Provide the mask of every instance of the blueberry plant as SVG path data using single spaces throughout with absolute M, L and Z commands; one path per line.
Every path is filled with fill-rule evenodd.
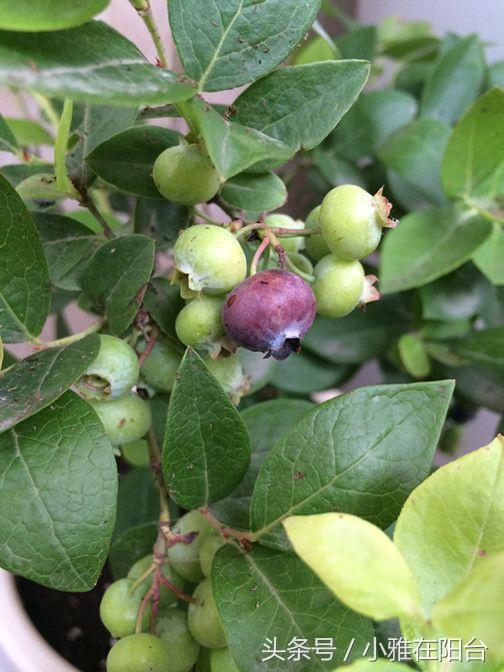
M 483 662 L 443 658 L 440 642 L 450 638 L 483 642 L 490 672 L 502 669 L 504 606 L 504 442 L 501 438 L 431 474 L 435 447 L 453 451 L 462 425 L 481 407 L 504 413 L 503 177 L 504 167 L 502 64 L 487 65 L 477 36 L 435 38 L 424 23 L 363 26 L 342 14 L 334 3 L 317 0 L 168 0 L 169 22 L 177 56 L 169 60 L 148 0 L 124 0 L 124 9 L 144 23 L 157 50 L 157 63 L 150 63 L 129 40 L 96 18 L 108 0 L 22 0 L 0 4 L 0 80 L 29 111 L 24 119 L 0 118 L 0 149 L 16 158 L 0 171 L 0 566 L 56 590 L 87 591 L 94 587 L 107 560 L 114 578 L 101 599 L 100 618 L 112 637 L 107 672 L 224 672 L 331 671 L 348 662 L 360 672 L 386 667 L 406 672 L 404 663 L 386 660 L 386 632 L 409 643 L 408 664 L 430 672 L 479 668 Z M 353 390 L 317 405 L 310 394 L 347 382 L 361 364 L 377 359 L 384 384 Z M 209 102 L 207 94 L 244 86 L 231 107 Z M 438 643 L 427 661 L 413 645 L 420 637 Z M 94 317 L 84 331 L 74 328 L 76 305 Z M 8 344 L 22 343 L 34 353 L 17 360 Z M 381 662 L 370 662 L 371 642 L 381 642 Z M 57 333 L 48 341 L 41 334 L 50 315 Z M 345 33 L 331 38 L 332 18 L 340 22 Z

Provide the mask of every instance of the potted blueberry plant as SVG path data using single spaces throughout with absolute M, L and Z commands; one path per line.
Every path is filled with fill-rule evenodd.
M 433 36 L 427 24 L 388 19 L 378 26 L 361 26 L 332 3 L 318 0 L 168 0 L 169 23 L 177 57 L 169 60 L 148 0 L 132 0 L 123 6 L 146 25 L 158 53 L 151 64 L 129 40 L 96 18 L 108 0 L 22 0 L 0 4 L 0 84 L 39 112 L 22 118 L 0 117 L 0 149 L 11 158 L 0 172 L 0 565 L 19 577 L 19 591 L 38 590 L 40 609 L 51 594 L 94 595 L 92 615 L 104 641 L 93 662 L 62 651 L 79 669 L 115 672 L 316 672 L 350 665 L 358 672 L 502 670 L 504 663 L 504 441 L 496 426 L 491 443 L 434 471 L 436 447 L 450 456 L 458 447 L 464 424 L 481 408 L 504 413 L 504 163 L 502 63 L 488 65 L 478 36 Z M 381 384 L 356 388 L 348 381 L 370 359 L 379 364 Z M 242 87 L 231 106 L 209 102 L 207 94 Z M 77 306 L 89 316 L 84 328 L 76 328 Z M 40 628 L 57 618 L 57 609 L 48 609 Z M 41 334 L 48 319 L 56 332 L 49 338 Z

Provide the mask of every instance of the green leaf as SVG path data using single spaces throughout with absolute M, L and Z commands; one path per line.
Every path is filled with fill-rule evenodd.
M 424 197 L 429 203 L 436 205 L 446 202 L 446 198 L 441 190 L 440 183 L 441 162 L 450 133 L 450 127 L 444 123 L 435 119 L 427 118 L 422 118 L 399 131 L 386 142 L 377 153 L 387 168 L 391 169 Z
M 176 339 L 175 328 L 175 322 L 178 314 L 185 304 L 180 295 L 180 291 L 178 285 L 172 285 L 170 281 L 166 278 L 153 278 L 150 282 L 144 298 L 144 305 L 152 317 L 165 333 L 171 335 Z
M 495 368 L 482 365 L 472 365 L 474 366 L 452 367 L 442 367 L 442 375 L 456 378 L 457 386 L 457 392 L 462 396 L 478 406 L 483 406 L 498 413 L 504 413 L 504 372 L 500 369 Z
M 431 71 L 424 88 L 420 106 L 420 114 L 425 117 L 430 117 L 451 123 L 457 120 L 477 96 L 481 88 L 485 73 L 485 64 L 481 44 L 478 36 L 472 35 L 457 41 L 452 47 L 442 52 Z
M 166 251 L 173 246 L 181 229 L 186 228 L 189 224 L 191 213 L 190 209 L 182 205 L 173 203 L 164 199 L 148 199 L 138 198 L 134 214 L 134 231 L 148 236 L 154 239 L 158 250 Z
M 504 257 L 504 232 L 503 227 L 495 223 L 491 233 L 481 246 L 478 247 L 472 258 L 476 265 L 492 284 L 499 285 L 504 285 L 504 266 L 501 261 Z
M 29 176 L 17 185 L 16 190 L 19 196 L 25 201 L 41 201 L 46 205 L 43 207 L 51 207 L 55 201 L 62 200 L 70 196 L 68 192 L 58 190 L 56 186 L 56 177 L 54 173 L 37 173 Z
M 149 280 L 153 269 L 154 261 L 154 241 L 144 235 L 129 235 L 109 241 L 96 251 L 81 277 L 82 288 L 86 294 L 100 309 L 104 310 L 111 330 L 114 334 L 121 335 L 130 325 L 138 312 L 139 306 L 135 300 L 138 293 Z
M 367 62 L 350 60 L 316 63 L 300 66 L 285 67 L 275 71 L 251 85 L 233 104 L 234 119 L 239 123 L 256 129 L 283 142 L 294 150 L 315 148 L 327 136 L 353 104 L 368 79 L 370 66 Z
M 290 357 L 286 360 L 279 362 L 276 366 L 271 381 L 273 385 L 284 391 L 296 394 L 307 394 L 332 387 L 338 384 L 348 377 L 352 371 L 351 367 L 342 365 L 328 366 L 327 362 L 320 359 L 307 352 L 302 352 L 298 357 Z
M 415 378 L 424 378 L 429 375 L 431 367 L 429 357 L 422 341 L 419 337 L 413 334 L 405 334 L 398 340 L 398 351 L 401 362 L 408 373 Z
M 48 269 L 41 242 L 31 217 L 21 199 L 4 177 L 0 175 L 0 334 L 5 342 L 24 341 L 38 336 L 43 328 L 49 309 L 50 302 Z
M 333 42 L 320 35 L 316 35 L 304 44 L 296 51 L 291 59 L 292 65 L 300 65 L 318 62 L 337 60 L 340 56 Z
M 396 131 L 412 121 L 416 113 L 417 105 L 415 98 L 403 92 L 394 90 L 383 90 L 363 93 L 338 125 L 330 137 L 330 144 L 336 155 L 354 161 L 364 156 L 370 156 Z
M 13 164 L 11 165 L 3 166 L 0 171 L 11 186 L 16 187 L 21 182 L 30 176 L 48 172 L 52 170 L 51 164 L 32 165 L 24 164 Z
M 65 160 L 70 133 L 70 129 L 72 121 L 73 111 L 73 101 L 65 98 L 63 109 L 59 123 L 54 146 L 54 165 L 56 180 L 56 189 L 62 192 L 71 193 L 73 186 L 69 179 Z
M 336 157 L 331 150 L 325 150 L 319 147 L 312 152 L 313 162 L 315 166 L 319 169 L 322 175 L 330 186 L 337 186 L 350 183 L 366 188 L 367 184 L 365 178 L 359 170 L 353 165 Z
M 335 43 L 343 58 L 350 59 L 365 59 L 371 61 L 375 58 L 377 39 L 377 31 L 375 26 L 363 26 L 351 30 L 340 36 L 335 39 Z
M 95 585 L 106 559 L 114 522 L 117 490 L 117 473 L 112 447 L 104 435 L 100 421 L 90 406 L 82 399 L 68 391 L 60 399 L 0 437 L 0 472 L 1 476 L 0 499 L 0 563 L 8 570 L 55 589 L 71 591 L 87 591 Z
M 54 140 L 50 134 L 42 125 L 35 121 L 27 119 L 7 118 L 5 120 L 15 139 L 18 145 L 23 146 L 44 144 L 49 145 L 53 144 Z
M 114 540 L 110 548 L 109 557 L 110 566 L 115 580 L 125 577 L 132 565 L 138 560 L 153 552 L 152 551 L 153 545 L 157 536 L 157 523 L 152 522 L 140 525 L 129 529 Z
M 98 355 L 99 339 L 96 335 L 91 335 L 66 347 L 46 349 L 18 362 L 0 375 L 0 433 L 24 419 L 36 413 L 54 401 L 77 380 Z
M 278 524 L 291 515 L 322 513 L 335 510 L 359 515 L 384 528 L 392 522 L 409 494 L 428 473 L 453 389 L 453 381 L 440 381 L 398 385 L 386 385 L 362 388 L 335 398 L 306 413 L 276 444 L 262 466 L 255 487 L 251 510 L 252 529 L 267 543 L 278 544 Z M 358 417 L 358 432 L 354 423 Z
M 107 7 L 109 0 L 45 0 L 41 2 L 37 0 L 7 0 L 0 8 L 0 29 L 15 31 L 53 31 L 80 25 L 88 21 Z
M 356 311 L 341 319 L 334 319 L 317 317 L 311 329 L 306 336 L 303 342 L 304 347 L 314 354 L 334 364 L 359 364 L 382 354 L 388 350 L 396 339 L 407 327 L 405 316 L 399 308 L 395 299 L 386 298 L 367 307 L 366 312 Z
M 247 470 L 250 457 L 249 439 L 246 428 L 237 411 L 213 376 L 208 372 L 202 359 L 193 350 L 188 349 L 179 369 L 170 402 L 163 453 L 163 469 L 166 483 L 172 499 L 186 509 L 201 507 L 224 498 L 232 492 Z
M 275 165 L 285 163 L 294 152 L 283 143 L 256 130 L 224 119 L 220 114 L 201 99 L 197 98 L 180 105 L 192 128 L 197 128 L 203 139 L 210 157 L 223 182 L 261 161 L 266 160 L 273 161 Z
M 120 476 L 117 503 L 117 516 L 113 534 L 114 541 L 132 528 L 148 523 L 157 523 L 159 516 L 159 491 L 154 482 L 154 476 L 149 467 L 144 468 L 135 468 Z
M 467 337 L 456 343 L 455 350 L 462 356 L 473 362 L 478 363 L 485 364 L 492 367 L 504 368 L 504 326 L 499 327 L 495 327 L 481 331 L 476 331 Z
M 161 152 L 170 147 L 177 146 L 182 138 L 180 134 L 173 130 L 157 126 L 134 126 L 110 138 L 98 146 L 87 156 L 86 161 L 94 172 L 106 182 L 121 190 L 135 195 L 160 199 L 161 196 L 154 183 L 152 176 L 153 164 Z
M 504 657 L 504 642 L 502 636 L 502 623 L 504 619 L 504 583 L 502 579 L 504 572 L 504 552 L 485 560 L 471 570 L 469 574 L 453 587 L 452 591 L 434 607 L 432 618 L 433 625 L 441 632 L 451 637 L 461 638 L 467 642 L 475 637 L 487 645 L 489 658 L 502 661 Z
M 418 587 L 415 579 L 399 550 L 382 530 L 360 518 L 342 513 L 326 513 L 318 515 L 290 517 L 284 521 L 284 527 L 296 553 L 340 600 L 353 610 L 376 620 L 382 620 L 400 616 L 419 617 Z
M 15 33 L 0 31 L 0 83 L 7 86 L 36 91 L 51 97 L 70 98 L 76 102 L 136 106 L 142 103 L 156 103 L 175 102 L 190 98 L 194 92 L 193 86 L 179 82 L 175 73 L 149 63 L 130 41 L 102 22 L 93 21 L 79 27 L 47 33 Z
M 82 121 L 75 132 L 77 140 L 67 154 L 66 161 L 70 178 L 75 187 L 83 193 L 94 179 L 94 175 L 84 159 L 97 147 L 114 135 L 128 128 L 133 124 L 136 117 L 136 108 L 121 108 L 110 106 L 100 106 L 86 104 L 84 108 Z
M 504 108 L 504 91 L 500 89 L 492 89 L 479 98 L 462 117 L 450 135 L 442 166 L 442 183 L 445 193 L 452 198 L 464 196 L 482 196 L 492 198 L 502 192 L 504 180 L 504 139 L 500 131 Z
M 420 294 L 423 308 L 422 315 L 425 320 L 460 320 L 474 317 L 481 309 L 488 296 L 489 288 L 489 283 L 473 264 L 468 263 L 446 276 L 420 288 Z
M 276 399 L 256 404 L 244 410 L 240 414 L 248 431 L 251 444 L 251 458 L 247 472 L 237 487 L 230 496 L 215 504 L 211 507 L 213 512 L 221 522 L 242 529 L 248 529 L 250 518 L 250 503 L 256 479 L 261 465 L 269 451 L 286 431 L 292 426 L 303 413 L 313 407 L 312 403 L 306 400 L 298 399 Z
M 49 269 L 50 280 L 57 287 L 71 291 L 77 291 L 81 290 L 80 279 L 81 275 L 96 249 L 102 244 L 103 240 L 83 225 L 70 218 L 61 215 L 44 213 L 33 213 L 34 220 L 43 242 L 43 246 Z
M 436 603 L 447 595 L 451 589 L 474 568 L 488 562 L 488 557 L 504 550 L 504 538 L 502 534 L 504 523 L 504 513 L 501 506 L 504 495 L 504 441 L 502 437 L 494 440 L 491 444 L 438 469 L 411 494 L 400 515 L 395 528 L 394 540 L 418 580 L 422 605 L 428 615 Z
M 442 276 L 457 268 L 467 261 L 491 232 L 491 223 L 479 216 L 452 205 L 410 214 L 401 219 L 399 226 L 385 237 L 380 262 L 380 289 L 385 294 L 421 286 Z
M 197 82 L 199 91 L 219 91 L 242 85 L 257 79 L 280 64 L 301 40 L 316 17 L 321 0 L 308 0 L 292 5 L 280 0 L 269 0 L 259 3 L 254 0 L 234 0 L 224 3 L 214 0 L 207 2 L 200 0 L 170 0 L 169 20 L 178 54 L 188 76 Z
M 17 141 L 11 129 L 2 115 L 0 113 L 0 151 L 6 151 L 12 153 L 17 154 L 19 149 Z
M 279 177 L 273 173 L 255 174 L 242 173 L 226 182 L 221 191 L 220 196 L 227 205 L 234 210 L 257 213 L 274 210 L 284 205 L 287 199 L 287 191 L 285 185 Z
M 331 669 L 342 661 L 351 639 L 355 638 L 353 650 L 361 652 L 374 634 L 369 620 L 350 611 L 333 596 L 306 565 L 292 553 L 284 553 L 256 546 L 251 553 L 243 553 L 231 546 L 226 546 L 217 551 L 212 570 L 212 587 L 220 618 L 225 629 L 230 649 L 235 659 L 240 660 L 240 671 L 245 672 L 280 672 L 291 666 L 305 672 L 318 672 Z M 279 649 L 285 650 L 293 638 L 311 643 L 317 638 L 331 638 L 335 647 L 333 659 L 325 662 L 312 651 L 309 660 L 302 660 L 301 665 L 287 661 L 288 652 L 284 660 L 260 658 L 267 639 L 277 638 Z

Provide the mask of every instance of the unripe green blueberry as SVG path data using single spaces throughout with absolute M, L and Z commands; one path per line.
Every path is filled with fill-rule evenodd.
M 214 359 L 209 357 L 205 358 L 205 363 L 209 371 L 217 380 L 236 406 L 240 401 L 242 396 L 247 393 L 249 386 L 249 380 L 242 368 L 241 362 L 236 354 L 232 354 Z
M 195 603 L 190 603 L 188 609 L 188 623 L 189 629 L 193 637 L 202 645 L 210 649 L 218 649 L 226 646 L 227 642 L 225 632 L 219 617 L 212 591 L 210 580 L 207 578 L 200 582 L 192 595 L 198 601 Z
M 175 244 L 173 253 L 175 262 L 176 271 L 174 279 L 180 283 L 183 289 L 186 282 L 189 290 L 193 292 L 204 292 L 211 295 L 221 295 L 228 292 L 245 278 L 247 269 L 246 257 L 240 244 L 234 235 L 226 229 L 215 225 L 201 224 L 192 226 L 182 231 Z M 192 298 L 188 296 L 183 298 Z
M 159 337 L 154 347 L 141 367 L 141 375 L 146 384 L 158 392 L 171 392 L 174 384 L 177 371 L 181 361 L 181 355 L 166 337 Z M 145 350 L 146 344 L 143 344 L 139 349 L 141 353 Z
M 222 322 L 222 314 L 223 298 L 202 295 L 188 303 L 178 314 L 175 325 L 175 329 L 178 337 L 182 343 L 195 349 L 208 352 L 212 354 L 218 354 L 225 340 L 225 334 Z
M 222 537 L 216 534 L 209 534 L 203 541 L 200 548 L 199 557 L 202 570 L 206 577 L 210 577 L 214 557 L 219 548 L 225 544 L 225 542 Z
M 141 633 L 128 636 L 114 644 L 108 655 L 107 659 L 106 668 L 107 672 L 170 672 L 170 663 L 172 655 L 167 646 L 163 643 L 161 639 L 153 635 L 145 633 Z
M 183 142 L 177 146 L 166 149 L 157 157 L 153 167 L 153 179 L 160 193 L 167 199 L 173 202 L 189 206 L 209 201 L 218 191 L 220 187 L 219 177 L 209 158 L 198 145 Z
M 117 580 L 109 586 L 103 596 L 100 605 L 100 617 L 104 625 L 113 637 L 125 637 L 134 633 L 139 609 L 142 601 L 147 591 L 144 585 L 132 590 L 134 583 L 131 579 L 127 578 Z M 150 607 L 145 610 L 142 622 L 144 629 L 148 628 L 150 613 Z
M 100 335 L 100 347 L 97 357 L 77 383 L 78 391 L 87 399 L 95 399 L 103 401 L 120 397 L 128 393 L 137 381 L 139 373 L 138 359 L 134 350 L 125 341 L 110 335 Z
M 265 223 L 269 228 L 292 229 L 305 229 L 305 223 L 300 220 L 296 220 L 285 214 L 279 213 L 268 215 L 265 219 Z M 297 252 L 304 247 L 304 236 L 294 237 L 285 237 L 280 235 L 280 241 L 283 247 L 286 252 Z
M 93 408 L 100 418 L 106 434 L 112 445 L 117 446 L 141 439 L 148 431 L 152 423 L 152 418 L 149 404 L 137 395 L 133 394 L 108 401 L 89 401 Z
M 147 555 L 136 562 L 130 569 L 126 577 L 134 581 L 138 580 L 151 567 L 152 561 L 152 555 Z M 167 561 L 163 565 L 163 574 L 167 580 L 171 582 L 175 587 L 183 591 L 185 588 L 185 581 L 173 569 Z M 160 606 L 165 606 L 170 607 L 176 604 L 177 600 L 177 596 L 169 587 L 162 584 L 160 587 Z M 150 574 L 140 585 L 146 592 L 152 584 L 153 574 Z
M 318 261 L 331 252 L 321 233 L 318 233 L 306 236 L 305 246 L 308 253 L 314 260 Z M 321 226 L 320 218 L 321 206 L 319 205 L 310 212 L 306 220 L 306 228 L 312 230 L 320 230 Z
M 240 672 L 230 653 L 229 649 L 228 647 L 210 651 L 210 672 Z
M 187 614 L 181 609 L 170 608 L 160 610 L 156 625 L 156 633 L 168 648 L 171 654 L 170 664 L 164 672 L 190 672 L 198 657 L 200 648 L 199 643 L 195 641 L 189 631 L 187 621 Z
M 142 439 L 140 440 L 121 445 L 121 456 L 126 462 L 132 466 L 137 467 L 149 466 L 150 461 L 147 441 Z
M 238 348 L 237 354 L 242 366 L 243 371 L 249 382 L 249 388 L 244 396 L 252 394 L 262 388 L 270 382 L 273 376 L 276 362 L 275 358 L 265 358 L 263 353 L 259 352 L 253 352 L 244 348 Z
M 317 263 L 314 271 L 316 279 L 312 286 L 317 302 L 317 313 L 326 317 L 344 317 L 360 304 L 362 305 L 371 301 L 379 299 L 379 293 L 372 286 L 377 279 L 373 276 L 365 276 L 363 267 L 360 262 L 338 258 L 336 254 L 330 254 Z
M 177 574 L 191 582 L 197 582 L 203 578 L 203 574 L 199 558 L 199 553 L 200 547 L 205 537 L 214 530 L 206 518 L 199 511 L 195 510 L 187 513 L 179 519 L 172 529 L 175 534 L 184 536 L 194 532 L 198 533 L 190 544 L 179 542 L 169 548 L 167 554 L 169 562 Z
M 378 247 L 384 226 L 394 226 L 393 221 L 388 219 L 391 206 L 381 193 L 381 189 L 374 197 L 357 185 L 341 185 L 333 189 L 327 194 L 322 203 L 320 215 L 321 228 L 323 236 L 330 250 L 342 258 L 359 260 L 366 257 Z

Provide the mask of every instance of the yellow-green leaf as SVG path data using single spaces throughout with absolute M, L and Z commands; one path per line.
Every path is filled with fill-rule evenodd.
M 312 516 L 294 516 L 284 521 L 284 526 L 296 552 L 322 580 L 342 602 L 354 610 L 377 620 L 407 615 L 416 619 L 419 615 L 418 588 L 414 577 L 400 552 L 385 533 L 370 523 L 355 516 L 339 513 L 326 513 Z
M 485 558 L 463 579 L 455 586 L 445 598 L 435 606 L 432 616 L 433 624 L 442 634 L 468 642 L 475 637 L 484 643 L 488 648 L 488 657 L 494 659 L 502 659 L 504 655 L 504 639 L 503 634 L 504 612 L 504 552 L 489 558 Z

